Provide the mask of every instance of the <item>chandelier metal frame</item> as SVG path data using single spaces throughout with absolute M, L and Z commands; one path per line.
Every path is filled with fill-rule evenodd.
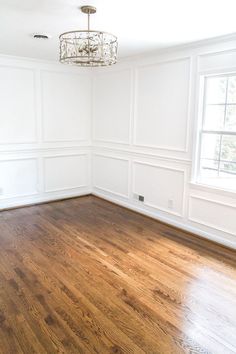
M 70 31 L 63 33 L 59 36 L 60 42 L 60 62 L 73 65 L 89 67 L 98 66 L 106 66 L 114 64 L 117 62 L 117 54 L 118 44 L 117 37 L 112 34 L 107 32 L 91 30 L 90 27 L 90 15 L 96 13 L 96 8 L 92 6 L 82 6 L 80 10 L 88 16 L 88 30 L 80 30 Z

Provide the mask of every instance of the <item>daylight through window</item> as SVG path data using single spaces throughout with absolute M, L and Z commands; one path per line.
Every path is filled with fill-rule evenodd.
M 228 75 L 209 76 L 204 78 L 204 93 L 202 115 L 202 124 L 200 132 L 200 142 L 198 174 L 198 182 L 223 188 L 224 189 L 236 189 L 236 73 Z

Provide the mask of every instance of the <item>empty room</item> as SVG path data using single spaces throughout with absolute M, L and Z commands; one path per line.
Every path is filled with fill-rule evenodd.
M 0 0 L 0 354 L 222 354 L 236 354 L 236 41 L 235 0 L 149 0 L 145 1 L 123 0 Z

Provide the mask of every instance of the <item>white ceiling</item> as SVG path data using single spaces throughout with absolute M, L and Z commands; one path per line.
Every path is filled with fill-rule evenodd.
M 236 22 L 235 18 L 236 8 L 236 0 L 116 0 L 15 0 L 0 0 L 0 53 L 4 54 L 54 60 L 58 60 L 58 35 L 63 32 L 76 29 L 85 29 L 87 18 L 77 9 L 82 5 L 95 5 L 99 10 L 91 19 L 91 29 L 98 29 L 113 33 L 118 36 L 119 44 L 119 56 L 124 57 L 171 46 L 236 32 Z M 51 35 L 51 40 L 45 41 L 32 39 L 32 33 L 46 33 Z

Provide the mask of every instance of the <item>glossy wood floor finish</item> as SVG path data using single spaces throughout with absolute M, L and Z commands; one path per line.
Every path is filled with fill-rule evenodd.
M 0 212 L 0 353 L 37 353 L 41 354 L 48 353 L 138 353 L 210 353 L 219 354 L 236 353 L 236 256 L 234 252 L 113 204 L 92 196 L 80 198 Z

